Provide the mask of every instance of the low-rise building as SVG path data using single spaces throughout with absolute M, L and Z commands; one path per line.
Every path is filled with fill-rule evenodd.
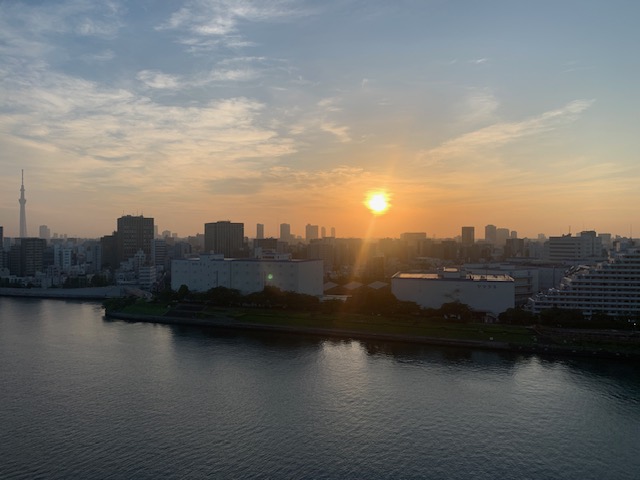
M 515 299 L 515 305 L 525 305 L 532 296 L 539 292 L 539 274 L 538 269 L 532 266 L 506 263 L 477 263 L 475 264 L 464 264 L 463 269 L 469 273 L 477 275 L 507 275 L 513 278 L 515 283 Z
M 319 260 L 293 260 L 276 256 L 272 259 L 226 259 L 221 255 L 204 254 L 197 258 L 172 261 L 171 278 L 171 285 L 173 290 L 178 290 L 182 285 L 186 285 L 190 291 L 198 291 L 203 292 L 216 287 L 224 287 L 238 290 L 243 294 L 247 294 L 261 291 L 267 286 L 271 286 L 287 291 L 317 296 L 323 296 L 323 262 Z
M 515 288 L 514 279 L 508 275 L 502 274 L 471 274 L 463 270 L 451 268 L 443 268 L 434 273 L 397 273 L 391 278 L 392 292 L 399 300 L 415 302 L 423 308 L 438 308 L 446 303 L 458 301 L 469 306 L 472 310 L 489 313 L 496 316 L 509 308 L 514 308 Z

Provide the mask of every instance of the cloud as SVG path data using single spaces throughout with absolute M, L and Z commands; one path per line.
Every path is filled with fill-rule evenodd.
M 341 142 L 345 143 L 350 141 L 351 139 L 349 135 L 349 127 L 342 125 L 337 125 L 331 122 L 321 122 L 320 128 L 325 132 L 335 135 Z
M 229 82 L 244 82 L 253 80 L 259 77 L 259 71 L 250 67 L 232 69 L 224 68 L 211 70 L 210 72 L 203 72 L 190 75 L 176 75 L 164 73 L 156 70 L 142 70 L 136 74 L 136 79 L 140 81 L 148 88 L 164 90 L 180 90 L 189 88 L 206 86 L 212 83 Z
M 341 105 L 342 99 L 338 97 L 326 97 L 316 102 L 315 107 L 305 111 L 304 113 L 296 112 L 296 121 L 288 127 L 291 134 L 299 136 L 303 135 L 312 136 L 318 132 L 328 133 L 336 137 L 337 140 L 344 143 L 351 141 L 350 130 L 349 126 L 341 123 L 336 119 L 344 111 Z
M 464 123 L 477 123 L 489 121 L 495 119 L 495 113 L 499 106 L 499 102 L 493 93 L 486 89 L 472 89 L 463 101 L 461 108 L 460 120 Z
M 212 162 L 221 167 L 245 158 L 275 158 L 292 153 L 296 148 L 292 140 L 269 128 L 261 118 L 265 105 L 244 96 L 214 100 L 198 105 L 164 105 L 128 90 L 105 87 L 96 83 L 44 70 L 26 79 L 7 84 L 0 94 L 0 98 L 3 108 L 0 112 L 0 130 L 16 137 L 43 144 L 48 144 L 81 158 L 127 163 L 133 166 L 154 159 L 146 168 L 150 169 L 162 165 L 192 166 L 204 162 Z M 152 72 L 145 72 L 139 77 L 157 88 L 175 86 L 175 79 Z
M 360 182 L 370 174 L 361 168 L 342 165 L 331 169 L 314 171 L 301 168 L 294 168 L 283 166 L 271 166 L 258 173 L 248 173 L 243 176 L 223 176 L 207 181 L 211 193 L 225 195 L 245 195 L 274 190 L 281 193 L 285 191 L 298 192 L 306 192 L 310 190 L 323 190 L 329 188 L 336 188 Z
M 430 163 L 439 163 L 446 159 L 461 158 L 475 153 L 481 150 L 485 151 L 501 147 L 514 141 L 548 132 L 573 121 L 593 104 L 594 100 L 576 100 L 558 109 L 549 111 L 537 116 L 519 122 L 505 123 L 497 123 L 465 134 L 445 142 L 441 145 L 433 149 L 419 152 L 419 158 Z
M 159 89 L 177 89 L 180 85 L 178 76 L 171 75 L 156 71 L 142 70 L 135 77 L 149 87 Z
M 115 58 L 115 54 L 113 50 L 108 49 L 92 54 L 87 54 L 80 56 L 81 59 L 87 62 L 103 62 L 112 60 Z
M 159 30 L 169 30 L 181 32 L 180 43 L 187 45 L 192 54 L 223 45 L 232 48 L 239 48 L 254 44 L 244 39 L 239 33 L 239 26 L 241 22 L 263 22 L 277 20 L 302 15 L 303 11 L 296 3 L 289 0 L 264 0 L 260 1 L 240 0 L 220 0 L 216 1 L 192 0 L 171 15 L 169 19 L 156 27 Z
M 22 37 L 16 33 L 22 31 L 29 31 L 32 41 L 41 41 L 51 35 L 72 34 L 110 39 L 116 36 L 123 24 L 121 19 L 123 11 L 116 2 L 96 2 L 79 0 L 59 3 L 50 3 L 46 2 L 40 5 L 29 4 L 22 2 L 0 2 L 0 19 L 10 19 L 10 22 L 0 20 L 0 34 L 4 37 Z

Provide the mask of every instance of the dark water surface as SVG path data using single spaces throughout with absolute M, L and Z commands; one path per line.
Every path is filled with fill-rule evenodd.
M 640 373 L 638 365 L 603 360 L 561 359 L 374 342 L 326 340 L 290 335 L 224 333 L 212 330 L 104 320 L 100 306 L 90 303 L 0 298 L 0 479 L 29 478 L 225 478 L 398 479 L 409 478 L 460 479 L 640 479 Z

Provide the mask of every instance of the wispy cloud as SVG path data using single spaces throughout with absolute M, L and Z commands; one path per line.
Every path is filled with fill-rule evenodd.
M 329 133 L 339 141 L 343 143 L 351 141 L 350 131 L 350 127 L 339 120 L 343 111 L 341 104 L 342 100 L 340 97 L 327 97 L 317 101 L 315 107 L 303 113 L 296 114 L 297 120 L 290 127 L 291 134 L 296 135 L 313 135 L 318 132 Z
M 499 106 L 499 101 L 493 93 L 487 89 L 471 89 L 468 94 L 464 99 L 459 108 L 460 112 L 459 116 L 461 121 L 469 124 L 486 123 L 495 119 L 495 114 Z
M 421 159 L 430 163 L 438 163 L 448 159 L 460 158 L 471 155 L 481 150 L 495 149 L 517 140 L 551 131 L 576 119 L 593 104 L 594 100 L 576 100 L 558 109 L 552 110 L 531 118 L 522 121 L 509 123 L 497 123 L 462 135 L 450 140 L 435 148 L 418 153 Z
M 329 188 L 338 188 L 362 182 L 365 178 L 369 177 L 370 173 L 359 167 L 344 165 L 325 170 L 310 170 L 302 168 L 294 168 L 283 166 L 272 166 L 261 171 L 239 177 L 229 176 L 221 176 L 207 182 L 212 192 L 229 195 L 244 195 L 249 192 L 256 193 L 271 189 L 275 189 L 280 192 L 285 191 L 296 192 L 314 190 L 321 190 Z
M 52 145 L 59 150 L 102 161 L 140 162 L 154 156 L 154 165 L 196 165 L 200 162 L 214 162 L 220 166 L 245 158 L 275 158 L 295 151 L 294 142 L 265 125 L 267 121 L 261 119 L 265 104 L 243 97 L 214 100 L 201 105 L 189 106 L 163 105 L 127 90 L 108 88 L 88 81 L 43 71 L 41 76 L 31 77 L 30 81 L 13 84 L 9 90 L 3 90 L 0 99 L 4 107 L 0 117 L 0 129 L 14 136 L 35 142 Z M 142 78 L 157 86 L 174 84 L 175 79 L 147 72 Z
M 189 47 L 189 50 L 195 53 L 222 45 L 233 48 L 238 48 L 253 45 L 247 40 L 240 34 L 239 24 L 244 21 L 249 22 L 265 22 L 298 16 L 304 13 L 299 5 L 289 0 L 266 0 L 262 1 L 240 0 L 219 0 L 215 1 L 191 0 L 171 15 L 167 21 L 157 26 L 158 30 L 173 30 L 180 33 L 180 42 Z
M 2 37 L 24 38 L 14 32 L 20 31 L 29 31 L 32 41 L 38 41 L 50 35 L 71 34 L 82 36 L 100 37 L 109 39 L 114 38 L 123 24 L 121 18 L 125 10 L 115 1 L 97 2 L 77 0 L 73 1 L 56 3 L 32 4 L 21 2 L 1 2 L 0 7 L 0 19 L 11 19 L 10 24 L 5 20 L 0 20 L 2 28 Z
M 345 125 L 337 125 L 331 122 L 322 122 L 320 127 L 323 131 L 334 135 L 342 142 L 349 142 L 351 139 L 349 133 L 349 127 Z

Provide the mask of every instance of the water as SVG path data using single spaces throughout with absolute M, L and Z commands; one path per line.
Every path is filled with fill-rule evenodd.
M 0 298 L 0 478 L 79 478 L 210 478 L 523 479 L 640 479 L 640 378 L 637 365 L 601 360 L 559 359 L 386 343 L 328 340 L 290 335 L 224 333 L 212 330 L 104 320 L 100 306 L 90 303 Z

